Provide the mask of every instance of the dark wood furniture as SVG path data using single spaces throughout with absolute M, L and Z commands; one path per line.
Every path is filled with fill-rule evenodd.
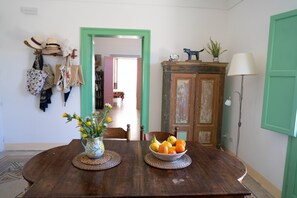
M 127 128 L 125 131 L 124 129 L 119 127 L 111 128 L 107 128 L 105 133 L 104 134 L 104 139 L 127 139 L 125 140 L 130 141 L 130 124 L 127 124 Z
M 202 144 L 207 146 L 220 147 L 221 141 L 221 136 L 222 114 L 223 104 L 224 88 L 225 70 L 228 63 L 201 62 L 201 61 L 166 61 L 162 62 L 163 70 L 163 85 L 162 108 L 162 122 L 161 131 L 173 131 L 174 127 L 178 127 L 178 135 L 182 137 L 182 139 L 198 141 Z
M 167 132 L 161 131 L 151 131 L 147 133 L 144 133 L 144 126 L 142 125 L 140 129 L 141 139 L 141 140 L 150 141 L 152 140 L 153 136 L 156 136 L 157 140 L 161 142 L 165 140 L 167 140 L 168 137 L 172 135 L 176 137 L 177 137 L 177 126 L 176 128 L 175 126 L 174 133 Z
M 103 109 L 104 107 L 104 74 L 102 70 L 100 71 L 96 71 L 95 74 L 95 108 L 98 109 Z
M 102 171 L 88 171 L 75 168 L 72 164 L 72 159 L 83 151 L 82 147 L 79 140 L 73 140 L 67 145 L 47 150 L 35 156 L 24 165 L 23 172 L 23 177 L 32 185 L 24 195 L 24 197 L 169 197 L 173 196 L 178 197 L 242 197 L 251 193 L 238 181 L 246 174 L 246 169 L 242 162 L 226 153 L 220 150 L 209 147 L 205 147 L 196 142 L 187 142 L 187 155 L 191 157 L 192 161 L 191 165 L 183 169 L 173 170 L 165 170 L 152 167 L 145 163 L 144 158 L 149 151 L 149 141 L 122 141 L 104 140 L 105 149 L 117 152 L 122 158 L 121 163 L 116 167 Z
M 123 101 L 125 93 L 121 91 L 114 91 L 113 94 L 113 98 L 121 98 Z

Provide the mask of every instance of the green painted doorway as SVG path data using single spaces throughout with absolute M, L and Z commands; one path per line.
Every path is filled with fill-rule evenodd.
M 94 84 L 95 74 L 93 65 L 94 64 L 93 56 L 94 58 L 93 39 L 95 37 L 101 37 L 134 38 L 138 38 L 142 39 L 142 74 L 141 91 L 140 120 L 140 124 L 145 126 L 145 130 L 146 132 L 149 125 L 149 110 L 150 70 L 150 30 L 119 29 L 97 28 L 81 28 L 80 32 L 81 34 L 81 62 L 84 78 L 84 84 L 81 88 L 81 112 L 82 116 L 86 116 L 91 114 L 95 109 L 94 93 L 95 93 Z

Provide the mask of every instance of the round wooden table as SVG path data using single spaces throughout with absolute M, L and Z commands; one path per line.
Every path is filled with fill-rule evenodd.
M 50 149 L 40 153 L 29 160 L 25 165 L 23 169 L 23 177 L 32 185 L 23 197 L 105 197 L 168 197 L 172 196 L 189 197 L 242 197 L 251 193 L 238 181 L 243 178 L 246 173 L 246 168 L 243 163 L 236 158 L 220 150 L 213 148 L 203 146 L 196 142 L 187 142 L 188 155 L 193 162 L 185 168 L 174 170 L 166 170 L 150 166 L 144 160 L 145 156 L 149 153 L 149 141 L 128 141 L 104 140 L 105 149 L 117 152 L 121 157 L 121 163 L 115 167 L 106 170 L 98 171 L 81 170 L 72 165 L 72 161 L 77 155 L 84 152 L 79 140 L 74 140 L 68 145 L 62 146 Z

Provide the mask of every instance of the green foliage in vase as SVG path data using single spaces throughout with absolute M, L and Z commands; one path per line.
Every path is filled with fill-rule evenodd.
M 206 51 L 214 57 L 220 57 L 218 56 L 227 51 L 226 49 L 224 50 L 222 50 L 220 43 L 217 41 L 213 41 L 210 37 L 210 43 L 207 44 L 207 48 L 205 48 Z

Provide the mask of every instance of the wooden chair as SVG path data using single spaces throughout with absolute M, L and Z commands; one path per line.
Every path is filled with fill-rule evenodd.
M 154 135 L 156 136 L 157 140 L 161 142 L 165 140 L 167 140 L 168 137 L 172 135 L 176 137 L 177 137 L 177 129 L 179 128 L 175 127 L 174 132 L 174 134 L 170 133 L 171 132 L 157 131 L 153 131 L 146 133 L 144 133 L 144 126 L 141 126 L 140 133 L 141 131 L 141 140 L 150 141 L 151 141 Z
M 125 129 L 119 127 L 113 128 L 107 128 L 106 131 L 103 136 L 105 140 L 106 139 L 120 139 L 118 140 L 127 139 L 125 140 L 130 141 L 130 124 L 127 124 L 127 130 L 123 130 Z

